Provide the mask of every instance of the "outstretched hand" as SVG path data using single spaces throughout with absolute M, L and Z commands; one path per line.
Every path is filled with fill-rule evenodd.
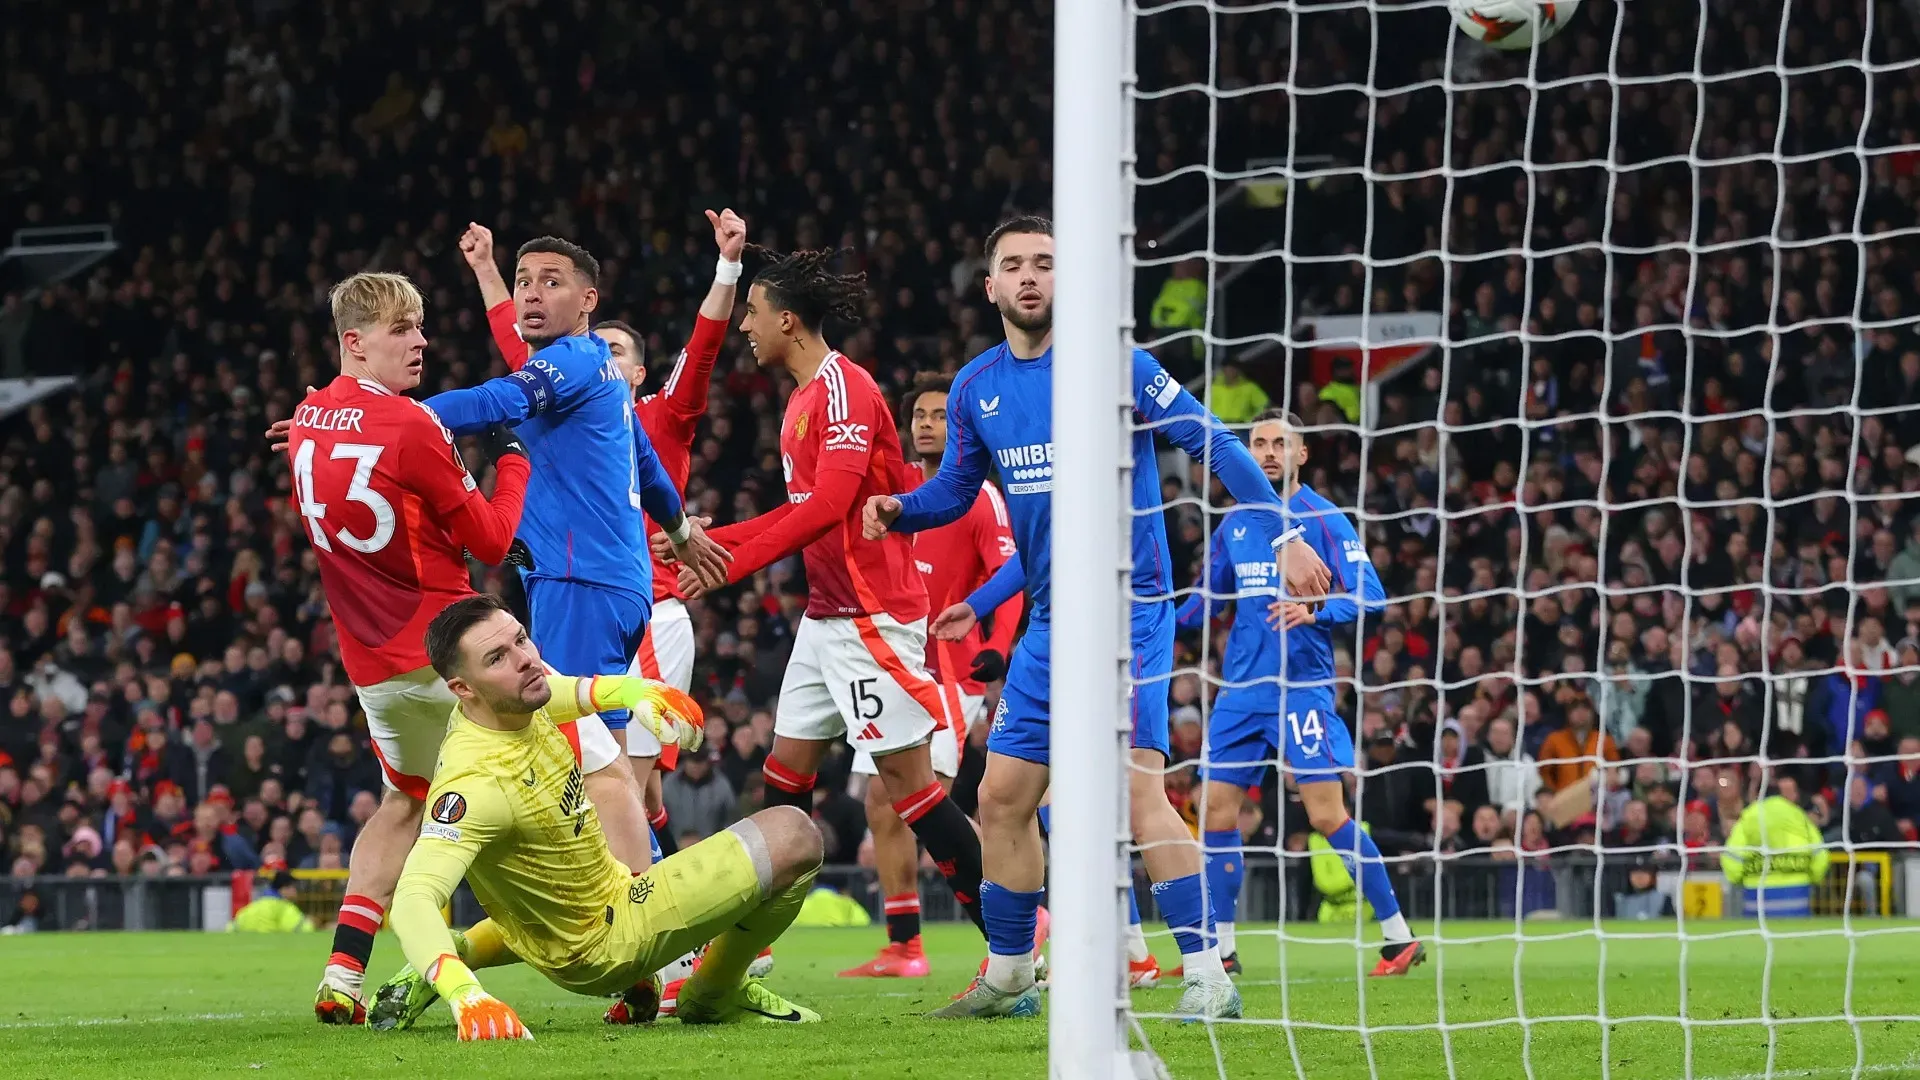
M 876 495 L 869 498 L 862 511 L 862 536 L 868 540 L 881 540 L 902 512 L 902 503 L 897 497 L 890 495 Z

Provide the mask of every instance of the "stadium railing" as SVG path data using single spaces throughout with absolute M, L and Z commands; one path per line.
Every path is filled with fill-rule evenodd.
M 1625 891 L 1633 859 L 1603 852 L 1562 850 L 1545 859 L 1497 859 L 1481 853 L 1460 854 L 1437 862 L 1424 856 L 1395 863 L 1395 886 L 1410 919 L 1512 919 L 1518 910 L 1523 917 L 1585 919 L 1614 916 L 1613 895 Z M 218 875 L 0 878 L 0 918 L 13 912 L 26 891 L 39 896 L 43 929 L 162 930 L 220 930 L 247 898 L 254 882 L 243 872 Z M 1852 915 L 1920 917 L 1920 851 L 1899 850 L 1835 852 L 1825 883 L 1814 892 L 1814 914 L 1838 917 L 1848 900 L 1847 877 L 1853 874 Z M 1248 856 L 1245 891 L 1239 905 L 1242 926 L 1316 921 L 1321 900 L 1303 858 L 1293 854 L 1284 860 L 1257 854 Z M 1675 865 L 1656 859 L 1657 888 L 1671 898 L 1674 910 L 1700 919 L 1735 913 L 1740 908 L 1730 885 L 1719 872 L 1690 870 L 1683 881 Z M 298 870 L 297 904 L 322 926 L 338 909 L 345 881 L 344 871 Z M 880 922 L 878 886 L 871 868 L 844 865 L 824 867 L 818 883 L 855 899 Z M 933 922 L 961 920 L 965 917 L 935 871 L 925 870 L 920 881 L 924 918 Z M 468 926 L 485 915 L 464 886 L 455 897 L 449 913 L 454 925 Z M 1136 868 L 1136 886 L 1144 908 L 1151 905 L 1151 890 L 1143 873 Z

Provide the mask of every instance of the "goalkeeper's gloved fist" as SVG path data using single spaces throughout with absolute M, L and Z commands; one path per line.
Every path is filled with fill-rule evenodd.
M 522 539 L 514 538 L 505 559 L 505 565 L 517 566 L 529 571 L 535 570 L 535 564 L 529 548 Z
M 502 457 L 516 456 L 524 459 L 528 457 L 528 451 L 524 443 L 512 429 L 502 424 L 493 424 L 487 428 L 482 440 L 492 460 L 498 462 Z
M 505 1040 L 509 1039 L 532 1040 L 533 1036 L 510 1006 L 486 993 L 476 985 L 457 996 L 449 999 L 460 1041 Z
M 1005 677 L 1007 669 L 1006 661 L 999 651 L 991 649 L 982 649 L 974 657 L 970 678 L 980 682 L 993 682 Z
M 633 721 L 643 725 L 663 744 L 677 744 L 684 753 L 698 749 L 704 739 L 704 714 L 698 703 L 685 693 L 663 682 L 634 676 L 601 676 L 593 678 L 591 688 L 592 702 L 596 709 L 624 708 L 632 712 Z

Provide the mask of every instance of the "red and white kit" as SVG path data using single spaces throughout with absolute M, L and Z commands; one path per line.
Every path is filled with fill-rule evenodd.
M 937 613 L 967 597 L 1003 565 L 1016 551 L 1004 498 L 991 483 L 985 484 L 967 514 L 952 523 L 913 535 L 913 556 L 928 593 L 930 610 Z M 991 635 L 984 619 L 962 641 L 948 642 L 929 636 L 926 660 L 929 672 L 939 685 L 942 712 L 948 731 L 935 737 L 932 747 L 933 771 L 944 777 L 956 776 L 968 730 L 985 718 L 985 686 L 970 677 L 977 654 L 984 650 L 996 651 L 1003 659 L 1008 656 L 1021 615 L 1022 598 L 1017 595 L 991 614 Z M 851 770 L 867 775 L 878 775 L 870 754 L 857 752 Z M 901 478 L 917 486 L 920 472 L 914 469 L 910 478 L 902 472 Z
M 902 450 L 885 400 L 870 374 L 835 351 L 828 356 L 813 379 L 790 396 L 781 430 L 781 451 L 789 504 L 769 514 L 712 533 L 735 554 L 729 575 L 736 581 L 799 547 L 809 587 L 808 605 L 795 638 L 776 713 L 775 732 L 793 739 L 822 740 L 845 736 L 853 748 L 880 755 L 924 742 L 945 719 L 938 685 L 925 670 L 927 595 L 908 537 L 893 533 L 876 542 L 861 538 L 860 512 L 869 496 L 893 493 Z
M 450 434 L 428 407 L 375 383 L 343 375 L 307 396 L 295 411 L 288 444 L 296 504 L 315 550 L 346 673 L 356 688 L 387 786 L 424 800 L 455 699 L 427 663 L 424 628 L 447 604 L 472 594 L 463 547 L 485 562 L 504 559 L 520 517 L 530 467 L 524 458 L 506 457 L 498 463 L 496 493 L 489 503 L 462 463 Z

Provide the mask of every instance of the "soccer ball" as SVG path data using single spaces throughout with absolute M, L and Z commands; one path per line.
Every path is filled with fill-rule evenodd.
M 1450 0 L 1450 12 L 1455 22 L 1468 36 L 1493 48 L 1505 50 L 1524 50 L 1555 35 L 1573 18 L 1581 0 Z

